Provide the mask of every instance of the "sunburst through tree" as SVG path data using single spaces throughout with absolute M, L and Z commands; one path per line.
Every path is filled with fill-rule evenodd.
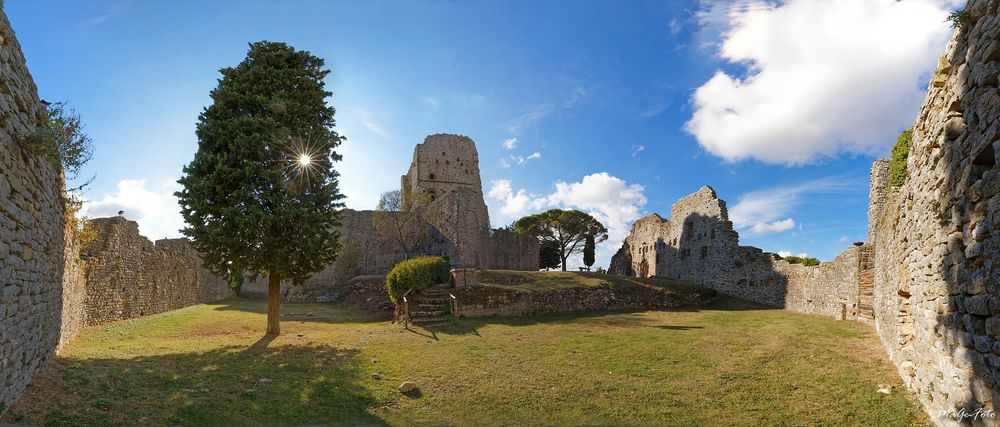
M 334 109 L 325 103 L 331 92 L 325 90 L 323 79 L 329 74 L 322 59 L 282 43 L 252 42 L 247 58 L 235 67 L 221 70 L 223 77 L 211 95 L 213 103 L 200 114 L 197 129 L 199 148 L 180 181 L 183 189 L 177 194 L 187 226 L 183 231 L 203 255 L 204 264 L 236 284 L 244 273 L 268 276 L 268 334 L 278 334 L 281 281 L 300 282 L 333 262 L 340 247 L 338 240 L 339 210 L 343 205 L 336 172 L 332 164 L 341 159 L 336 150 L 343 138 L 334 130 Z

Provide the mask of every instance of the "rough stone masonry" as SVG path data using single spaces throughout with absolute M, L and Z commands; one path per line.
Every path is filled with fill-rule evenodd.
M 324 295 L 358 275 L 385 275 L 397 262 L 416 255 L 447 255 L 454 267 L 523 270 L 538 270 L 539 243 L 535 238 L 501 229 L 491 229 L 488 212 L 483 196 L 476 144 L 470 137 L 448 134 L 433 134 L 415 146 L 412 161 L 407 173 L 401 177 L 401 194 L 406 207 L 412 202 L 426 205 L 418 213 L 362 211 L 346 209 L 342 211 L 341 240 L 343 248 L 337 260 L 321 272 L 311 277 L 301 286 L 282 285 L 282 299 L 289 301 L 313 301 L 325 299 Z M 266 296 L 266 279 L 259 278 L 243 285 L 241 295 L 251 297 Z M 377 230 L 375 219 L 379 214 L 384 218 L 401 217 L 401 224 L 406 224 L 402 233 L 389 227 L 389 233 Z M 416 218 L 402 218 L 414 214 Z
M 6 15 L 0 10 L 0 410 L 9 406 L 20 394 L 37 368 L 52 357 L 59 341 L 62 284 L 65 256 L 63 178 L 60 171 L 22 145 L 22 139 L 33 130 L 38 113 L 45 110 L 37 95 L 37 89 L 25 65 L 25 60 Z
M 754 247 L 739 245 L 739 237 L 728 217 L 726 205 L 711 187 L 705 186 L 698 191 L 679 200 L 671 207 L 670 220 L 655 214 L 637 220 L 622 247 L 612 258 L 609 273 L 642 277 L 667 277 L 691 282 L 733 296 L 795 311 L 820 314 L 841 319 L 871 320 L 859 315 L 859 281 L 863 248 L 849 247 L 833 261 L 814 267 L 788 263 L 777 256 Z
M 905 184 L 891 189 L 885 180 L 875 183 L 885 163 L 874 164 L 869 229 L 874 258 L 875 326 L 888 353 L 909 388 L 915 391 L 934 422 L 957 425 L 957 420 L 939 416 L 963 410 L 996 409 L 1000 387 L 1000 197 L 1000 171 L 997 167 L 1000 139 L 1000 0 L 971 0 L 966 7 L 972 20 L 955 32 L 933 75 L 923 104 L 915 121 Z M 994 418 L 979 421 L 988 424 L 1000 424 L 1000 419 Z

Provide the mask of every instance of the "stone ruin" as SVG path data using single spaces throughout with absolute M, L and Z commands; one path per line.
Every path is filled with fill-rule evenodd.
M 653 215 L 638 221 L 613 261 L 612 270 L 618 274 L 671 276 L 711 287 L 725 293 L 792 310 L 830 315 L 872 323 L 883 345 L 907 387 L 915 393 L 932 421 L 937 425 L 1000 424 L 1000 417 L 960 420 L 958 412 L 995 411 L 1000 403 L 1000 167 L 1000 0 L 971 0 L 965 8 L 971 19 L 955 32 L 931 79 L 926 97 L 913 126 L 912 142 L 907 162 L 905 183 L 895 188 L 889 185 L 889 161 L 877 159 L 871 170 L 868 240 L 862 247 L 848 248 L 833 261 L 812 268 L 785 263 L 755 248 L 741 247 L 726 216 L 725 205 L 708 187 L 682 199 L 672 208 L 670 221 Z
M 387 218 L 414 214 L 410 212 L 378 212 L 370 210 L 343 210 L 340 230 L 343 249 L 337 260 L 321 272 L 308 279 L 301 287 L 283 284 L 282 298 L 289 301 L 327 300 L 336 287 L 359 275 L 384 275 L 398 262 L 417 255 L 446 255 L 454 267 L 520 270 L 538 270 L 539 243 L 535 238 L 500 229 L 491 229 L 488 212 L 483 195 L 476 147 L 473 140 L 465 136 L 436 133 L 425 138 L 424 142 L 416 145 L 408 173 L 401 177 L 401 192 L 404 207 L 418 200 L 423 204 L 416 218 L 405 218 L 406 231 L 386 234 L 375 229 L 377 214 Z M 266 278 L 258 278 L 243 285 L 240 295 L 250 297 L 265 297 L 267 289 Z
M 729 219 L 725 201 L 718 198 L 714 189 L 706 185 L 698 191 L 679 200 L 672 206 L 669 220 L 653 214 L 636 221 L 623 245 L 610 261 L 609 273 L 642 277 L 665 277 L 687 281 L 733 296 L 795 311 L 819 314 L 837 318 L 871 322 L 870 312 L 859 310 L 859 301 L 866 298 L 870 301 L 871 295 L 863 296 L 858 291 L 864 248 L 852 247 L 845 250 L 833 261 L 814 267 L 788 263 L 776 255 L 754 247 L 739 245 L 739 237 Z
M 966 7 L 971 20 L 955 33 L 939 63 L 915 123 L 905 185 L 889 188 L 887 161 L 877 161 L 872 167 L 868 241 L 864 246 L 848 248 L 833 261 L 814 267 L 788 264 L 756 248 L 740 246 L 722 201 L 709 186 L 677 202 L 668 220 L 654 215 L 638 221 L 610 266 L 618 274 L 678 277 L 722 292 L 788 309 L 871 322 L 906 385 L 915 392 L 934 423 L 945 425 L 963 424 L 938 414 L 994 408 L 1000 387 L 1000 171 L 997 167 L 1000 142 L 1000 6 L 999 0 L 971 0 Z M 86 305 L 98 299 L 120 318 L 172 308 L 153 299 L 174 298 L 181 289 L 187 297 L 179 305 L 223 295 L 218 283 L 196 271 L 194 255 L 172 240 L 156 244 L 136 239 L 134 225 L 123 219 L 105 219 L 106 241 L 91 249 L 83 248 L 65 219 L 63 176 L 39 157 L 25 149 L 20 140 L 29 132 L 42 105 L 7 16 L 0 12 L 0 314 L 0 412 L 19 396 L 37 368 L 93 317 Z M 517 256 L 537 246 L 496 231 L 484 233 L 485 215 L 474 145 L 465 137 L 434 135 L 417 148 L 413 165 L 403 181 L 404 191 L 433 189 L 439 212 L 457 218 L 453 226 L 442 225 L 434 218 L 425 218 L 428 248 L 454 255 L 462 265 L 532 267 L 538 259 Z M 387 267 L 395 255 L 381 243 L 360 238 L 354 249 L 367 244 L 367 263 L 349 262 L 372 273 Z M 369 235 L 371 212 L 345 211 L 343 235 Z M 444 145 L 467 146 L 455 157 L 434 155 L 439 140 Z M 88 282 L 97 278 L 78 254 L 90 257 L 95 268 L 107 270 L 92 287 Z M 145 283 L 132 291 L 118 287 L 128 276 Z M 171 289 L 162 288 L 157 270 L 170 277 Z M 124 269 L 116 279 L 116 259 Z M 983 424 L 998 424 L 994 418 L 977 421 Z
M 185 239 L 163 239 L 154 243 L 139 234 L 137 223 L 120 217 L 92 219 L 87 226 L 94 236 L 85 238 L 66 217 L 64 178 L 58 169 L 24 146 L 23 139 L 32 130 L 43 105 L 9 21 L 0 6 L 0 214 L 0 413 L 12 405 L 30 381 L 34 372 L 86 326 L 158 313 L 233 295 L 227 283 L 204 268 L 197 253 Z M 476 149 L 470 138 L 452 135 L 432 135 L 416 148 L 410 171 L 403 179 L 404 195 L 424 191 L 435 196 L 424 216 L 412 222 L 407 244 L 413 251 L 407 255 L 397 245 L 373 232 L 373 211 L 344 210 L 341 230 L 345 248 L 338 260 L 306 283 L 328 288 L 360 274 L 384 274 L 395 263 L 409 255 L 426 254 L 448 255 L 455 265 L 467 267 L 538 270 L 538 242 L 533 238 L 502 230 L 491 230 L 482 194 Z

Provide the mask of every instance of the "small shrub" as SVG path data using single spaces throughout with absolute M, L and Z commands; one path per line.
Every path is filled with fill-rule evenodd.
M 951 27 L 957 29 L 965 28 L 972 23 L 972 17 L 970 12 L 966 9 L 962 9 L 960 10 L 956 10 L 950 13 L 945 22 L 950 22 Z
M 805 266 L 819 266 L 820 262 L 817 258 L 807 257 L 789 256 L 781 259 L 791 264 L 801 264 Z
M 65 219 L 67 224 L 73 231 L 76 244 L 81 248 L 92 242 L 96 237 L 96 231 L 90 224 L 88 217 L 78 217 L 77 215 L 83 207 L 83 201 L 79 197 L 72 194 L 68 194 L 64 197 L 65 211 Z
M 389 272 L 386 277 L 386 286 L 391 300 L 395 303 L 409 290 L 418 293 L 429 286 L 450 281 L 450 264 L 447 259 L 437 256 L 422 256 L 397 263 Z
M 76 178 L 82 166 L 92 158 L 93 150 L 92 142 L 87 135 L 83 133 L 83 125 L 79 115 L 75 111 L 66 109 L 65 103 L 55 103 L 47 106 L 45 111 L 40 112 L 36 126 L 32 133 L 25 136 L 25 141 L 29 149 L 46 158 L 53 167 L 61 167 L 65 172 L 67 181 Z M 86 186 L 91 181 L 88 181 L 76 189 Z
M 898 136 L 897 141 L 892 150 L 892 154 L 890 162 L 890 176 L 889 183 L 890 187 L 900 187 L 905 183 L 907 175 L 907 166 L 908 156 L 912 140 L 912 129 L 906 129 Z

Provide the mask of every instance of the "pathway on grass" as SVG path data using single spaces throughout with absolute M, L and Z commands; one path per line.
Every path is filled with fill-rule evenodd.
M 404 329 L 385 320 L 333 305 L 315 304 L 284 304 L 283 335 L 273 340 L 260 339 L 265 323 L 263 302 L 234 300 L 216 304 L 202 305 L 88 329 L 36 377 L 24 396 L 0 422 L 58 425 L 230 425 L 279 424 L 419 424 L 494 425 L 498 424 L 783 425 L 902 425 L 925 422 L 918 408 L 908 399 L 873 330 L 866 325 L 776 310 L 759 309 L 728 300 L 704 310 L 670 312 L 600 313 L 515 319 L 462 319 L 459 324 L 434 331 Z M 419 382 L 419 391 L 401 396 L 395 388 L 406 379 Z M 895 385 L 892 395 L 877 394 L 879 384 Z

